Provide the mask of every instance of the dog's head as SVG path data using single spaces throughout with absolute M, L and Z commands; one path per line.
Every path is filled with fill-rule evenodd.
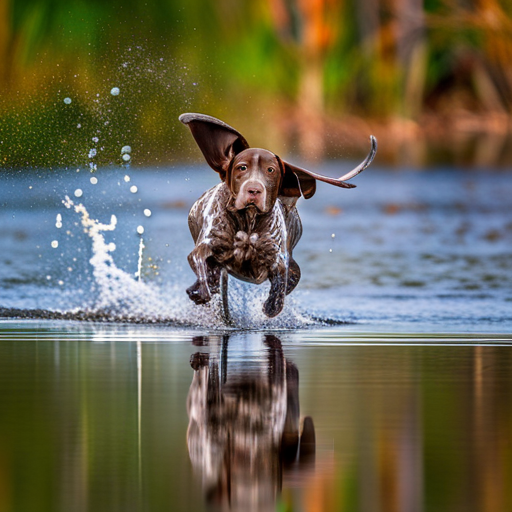
M 371 151 L 363 162 L 356 168 L 337 179 L 324 176 L 290 164 L 268 150 L 250 147 L 245 138 L 236 130 L 222 121 L 207 115 L 187 113 L 180 116 L 180 121 L 188 125 L 207 162 L 227 184 L 233 196 L 233 208 L 238 211 L 253 206 L 262 214 L 272 209 L 277 198 L 289 198 L 293 203 L 301 196 L 307 199 L 313 196 L 316 190 L 316 180 L 323 181 L 342 188 L 352 188 L 356 186 L 345 182 L 369 166 L 375 155 L 377 147 L 376 139 L 371 135 Z

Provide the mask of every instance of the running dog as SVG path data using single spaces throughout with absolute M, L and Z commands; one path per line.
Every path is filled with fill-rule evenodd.
M 269 317 L 276 317 L 283 309 L 285 297 L 297 286 L 301 275 L 299 266 L 291 255 L 302 234 L 302 225 L 295 205 L 299 197 L 311 198 L 316 190 L 316 181 L 322 181 L 341 188 L 352 188 L 356 186 L 345 182 L 369 167 L 376 153 L 377 145 L 376 137 L 370 136 L 371 149 L 365 160 L 356 168 L 337 179 L 324 176 L 290 164 L 268 150 L 250 147 L 245 138 L 236 130 L 219 119 L 201 114 L 187 113 L 181 115 L 179 120 L 189 127 L 195 140 L 211 168 L 219 174 L 221 182 L 201 196 L 191 208 L 188 221 L 195 247 L 188 257 L 189 264 L 197 277 L 196 282 L 187 289 L 187 295 L 197 304 L 205 304 L 211 300 L 212 294 L 219 293 L 222 268 L 238 279 L 258 285 L 269 279 L 271 285 L 269 295 L 263 306 L 264 313 Z

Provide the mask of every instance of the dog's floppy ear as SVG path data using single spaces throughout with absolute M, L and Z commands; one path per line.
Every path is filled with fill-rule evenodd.
M 316 182 L 314 178 L 309 175 L 302 169 L 280 159 L 282 174 L 282 179 L 279 194 L 279 196 L 294 198 L 299 198 L 301 195 L 308 199 L 314 195 L 316 190 Z
M 363 162 L 353 169 L 339 178 L 333 178 L 315 173 L 311 171 L 292 165 L 280 159 L 283 176 L 280 193 L 279 195 L 287 197 L 300 197 L 301 195 L 308 199 L 313 196 L 316 190 L 316 180 L 325 182 L 338 187 L 345 188 L 355 188 L 355 185 L 345 182 L 354 177 L 368 167 L 373 160 L 377 150 L 377 141 L 374 136 L 370 136 L 371 148 L 369 153 Z
M 243 136 L 232 127 L 220 120 L 207 115 L 194 113 L 184 113 L 178 119 L 189 127 L 195 140 L 203 154 L 207 162 L 219 175 L 224 182 L 231 161 L 235 155 L 248 148 L 249 145 Z

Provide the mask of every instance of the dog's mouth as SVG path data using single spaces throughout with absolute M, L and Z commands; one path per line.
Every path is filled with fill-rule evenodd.
M 260 204 L 256 199 L 250 198 L 243 202 L 240 202 L 236 197 L 232 196 L 228 202 L 226 207 L 229 211 L 234 212 L 246 210 L 256 210 L 256 213 L 261 214 L 266 213 L 265 205 Z
M 262 214 L 267 212 L 255 204 L 253 203 L 249 203 L 244 206 L 240 208 L 235 206 L 234 203 L 232 203 L 228 205 L 227 209 L 232 212 L 249 211 L 254 211 L 258 214 Z
M 250 202 L 249 200 L 245 206 L 245 209 L 250 208 L 254 208 L 258 210 L 258 211 L 262 211 L 260 207 L 254 202 L 256 201 L 250 200 Z

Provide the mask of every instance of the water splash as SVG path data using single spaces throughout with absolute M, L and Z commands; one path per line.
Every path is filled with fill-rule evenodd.
M 168 283 L 163 290 L 153 283 L 143 281 L 143 257 L 145 245 L 141 236 L 139 240 L 137 271 L 131 274 L 117 267 L 113 255 L 117 245 L 106 241 L 104 234 L 115 231 L 118 223 L 116 215 L 112 215 L 108 224 L 92 218 L 83 203 L 77 204 L 67 195 L 62 203 L 80 215 L 81 226 L 92 241 L 92 256 L 89 261 L 92 267 L 92 273 L 97 296 L 92 305 L 71 311 L 58 312 L 66 318 L 153 323 L 167 323 L 188 326 L 226 329 L 221 317 L 219 297 L 215 296 L 209 305 L 196 306 L 186 297 L 182 285 L 177 283 Z M 230 305 L 237 329 L 280 329 L 304 327 L 314 323 L 311 318 L 299 312 L 292 300 L 288 299 L 286 308 L 278 318 L 270 319 L 263 314 L 262 307 L 268 289 L 259 286 L 257 292 L 247 289 L 247 285 L 232 279 L 230 286 Z
M 145 247 L 144 244 L 142 236 L 140 239 L 139 247 L 138 260 L 138 264 L 137 271 L 135 275 L 136 276 L 138 281 L 142 280 L 141 279 L 142 267 L 143 255 L 143 251 Z
M 115 231 L 117 224 L 117 219 L 115 215 L 111 216 L 110 223 L 106 224 L 92 218 L 83 204 L 75 204 L 67 195 L 63 202 L 67 209 L 72 209 L 81 216 L 81 223 L 85 231 L 92 240 L 92 255 L 90 262 L 93 268 L 93 277 L 99 293 L 96 301 L 91 309 L 95 312 L 103 312 L 119 317 L 135 319 L 171 319 L 168 314 L 168 310 L 165 303 L 160 300 L 157 290 L 140 280 L 134 280 L 131 275 L 116 266 L 112 254 L 116 248 L 115 244 L 106 242 L 104 233 Z M 138 272 L 140 276 L 141 266 L 140 262 Z M 151 305 L 151 312 L 148 312 L 148 305 Z

